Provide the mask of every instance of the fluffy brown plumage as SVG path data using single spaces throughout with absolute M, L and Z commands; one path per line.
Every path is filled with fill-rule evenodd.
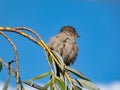
M 64 26 L 60 31 L 60 33 L 55 36 L 51 38 L 48 44 L 48 46 L 51 50 L 55 50 L 56 51 L 61 55 L 63 59 L 65 64 L 68 66 L 69 66 L 74 63 L 75 60 L 78 54 L 78 47 L 76 43 L 76 38 L 79 37 L 78 33 L 76 31 L 73 27 L 69 26 Z

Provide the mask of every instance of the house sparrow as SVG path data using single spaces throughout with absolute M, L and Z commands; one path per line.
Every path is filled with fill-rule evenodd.
M 78 47 L 76 43 L 76 38 L 79 37 L 78 33 L 76 31 L 73 27 L 69 26 L 66 26 L 62 27 L 59 33 L 55 36 L 51 38 L 48 44 L 48 47 L 52 50 L 56 51 L 57 52 L 61 55 L 63 59 L 65 64 L 68 66 L 69 66 L 74 63 L 75 60 L 78 54 Z M 57 76 L 60 76 L 59 70 L 60 71 L 58 68 L 58 65 L 57 68 L 58 69 L 57 72 Z

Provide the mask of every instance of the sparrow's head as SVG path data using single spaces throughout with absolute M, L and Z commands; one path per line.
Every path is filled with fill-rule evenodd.
M 75 28 L 74 28 L 71 26 L 65 26 L 63 27 L 62 27 L 60 31 L 61 33 L 65 33 L 76 38 L 79 37 L 80 37 L 78 33 L 76 32 Z

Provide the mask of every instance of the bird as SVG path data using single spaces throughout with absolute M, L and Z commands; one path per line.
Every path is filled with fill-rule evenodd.
M 78 54 L 78 46 L 76 42 L 76 40 L 79 36 L 80 38 L 80 36 L 76 31 L 74 27 L 70 26 L 65 26 L 61 28 L 60 32 L 56 35 L 50 38 L 48 45 L 48 47 L 52 50 L 53 50 L 59 53 L 63 59 L 64 62 L 66 66 L 69 66 L 74 63 Z M 57 70 L 57 76 L 60 76 L 60 70 L 58 66 L 56 66 Z

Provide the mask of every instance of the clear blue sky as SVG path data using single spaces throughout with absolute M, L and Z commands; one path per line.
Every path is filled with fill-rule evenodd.
M 20 26 L 25 26 L 33 29 L 40 34 L 42 38 L 46 43 L 48 42 L 50 37 L 53 36 L 58 33 L 61 27 L 66 25 L 70 25 L 76 28 L 77 32 L 79 33 L 81 37 L 77 39 L 77 41 L 79 48 L 79 54 L 75 63 L 72 67 L 78 70 L 84 74 L 90 79 L 94 82 L 99 83 L 110 83 L 116 81 L 120 81 L 120 26 L 120 1 L 118 0 L 109 0 L 111 1 L 105 0 L 91 0 L 93 1 L 83 0 L 0 0 L 0 26 L 9 26 L 13 27 Z M 7 33 L 13 40 L 16 44 L 18 48 L 20 64 L 20 72 L 22 79 L 27 80 L 35 76 L 45 72 L 49 70 L 48 65 L 43 52 L 42 48 L 41 48 L 32 42 L 25 38 L 20 36 L 13 33 Z M 12 59 L 14 59 L 12 48 L 10 46 L 7 41 L 0 36 L 0 57 L 6 61 L 7 62 Z M 4 81 L 6 79 L 7 75 L 6 69 L 4 68 L 2 72 L 0 74 L 0 80 Z M 43 80 L 39 82 L 43 82 L 47 80 Z

